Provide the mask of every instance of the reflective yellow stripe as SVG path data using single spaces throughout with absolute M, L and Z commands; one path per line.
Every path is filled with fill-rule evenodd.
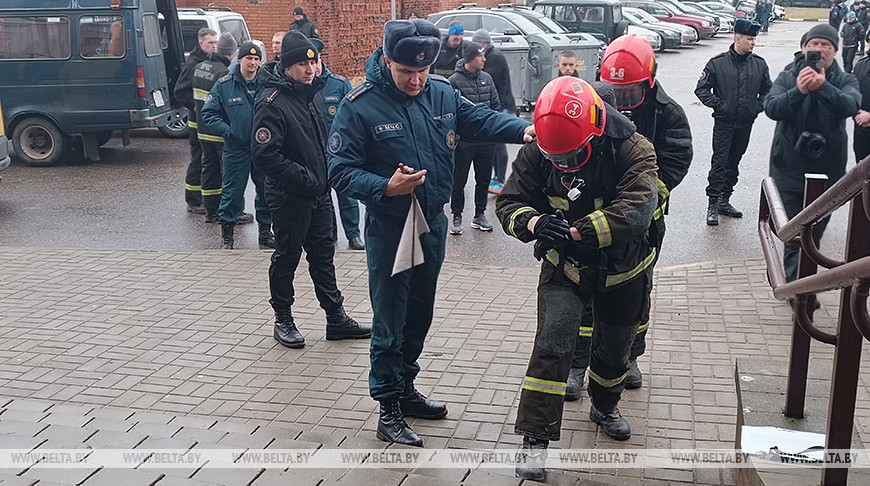
M 654 220 L 658 220 L 662 217 L 663 213 L 663 207 L 658 207 L 654 212 L 653 218 Z
M 569 201 L 568 199 L 555 196 L 548 196 L 549 203 L 552 208 L 557 210 L 560 209 L 565 211 L 569 211 Z
M 513 212 L 510 216 L 508 227 L 508 231 L 512 236 L 517 237 L 515 230 L 515 220 L 518 215 L 528 212 L 535 211 L 534 208 L 527 206 L 520 208 Z
M 206 189 L 201 190 L 201 194 L 204 196 L 214 196 L 221 195 L 222 193 L 222 189 L 218 188 L 220 189 L 216 189 L 204 190 Z
M 668 198 L 669 196 L 669 191 L 666 185 L 661 179 L 657 179 L 658 189 L 658 194 L 664 198 Z
M 580 280 L 580 275 L 579 270 L 577 267 L 566 261 L 564 265 L 564 273 L 567 278 L 575 284 L 579 284 Z M 546 255 L 547 261 L 553 265 L 558 266 L 560 254 L 554 249 L 549 249 Z
M 224 141 L 222 137 L 208 134 L 200 133 L 198 133 L 198 139 L 210 142 L 223 143 Z
M 201 186 L 196 186 L 188 184 L 185 184 L 185 186 L 186 190 L 190 191 L 194 191 L 197 192 L 201 191 Z
M 190 128 L 197 129 L 198 127 L 198 125 L 196 121 L 193 121 L 189 119 L 188 122 L 188 127 Z
M 638 328 L 637 334 L 638 333 L 639 334 L 643 332 L 648 330 L 651 320 L 647 320 L 646 322 L 641 324 Z
M 601 377 L 594 372 L 589 368 L 588 373 L 589 379 L 594 381 L 600 385 L 606 388 L 610 388 L 616 386 L 624 381 L 627 375 L 627 372 L 621 376 L 617 378 L 613 379 L 605 379 Z
M 565 382 L 560 382 L 540 379 L 528 376 L 525 376 L 522 388 L 527 390 L 558 395 L 564 395 L 567 385 Z
M 209 91 L 197 88 L 193 88 L 193 96 L 195 100 L 201 101 L 205 101 L 209 94 Z
M 587 327 L 581 326 L 579 329 L 579 336 L 584 337 L 590 337 L 592 336 L 593 328 L 591 327 Z
M 656 256 L 656 251 L 653 247 L 650 254 L 644 259 L 634 268 L 626 272 L 607 276 L 605 286 L 608 287 L 620 284 L 630 280 L 644 271 L 652 264 Z
M 610 228 L 605 215 L 602 210 L 597 210 L 592 213 L 589 216 L 597 235 L 599 244 L 599 248 L 603 248 L 609 246 L 613 243 Z

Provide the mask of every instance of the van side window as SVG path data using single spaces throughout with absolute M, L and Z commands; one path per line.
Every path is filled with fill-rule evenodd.
M 154 57 L 162 54 L 161 39 L 158 20 L 156 15 L 150 14 L 143 15 L 143 24 L 145 47 L 145 52 L 147 57 Z
M 560 6 L 555 6 L 555 20 L 558 22 L 564 22 L 574 24 L 578 21 L 576 12 L 574 6 Z
M 603 7 L 589 7 L 586 11 L 584 21 L 594 23 L 602 23 L 604 20 L 603 10 L 604 11 Z
M 125 26 L 123 16 L 81 16 L 79 30 L 79 45 L 80 53 L 83 58 L 119 58 L 124 57 L 126 51 Z
M 41 59 L 66 59 L 70 57 L 70 32 L 69 19 L 65 17 L 0 17 L 0 60 Z

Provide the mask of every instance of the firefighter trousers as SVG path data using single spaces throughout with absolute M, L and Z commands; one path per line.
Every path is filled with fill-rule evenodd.
M 201 140 L 202 151 L 201 178 L 201 185 L 202 203 L 208 214 L 217 214 L 221 200 L 222 188 L 222 153 L 223 143 L 208 142 Z
M 202 168 L 202 149 L 195 126 L 189 129 L 190 161 L 187 170 L 185 181 L 185 201 L 191 206 L 202 206 L 201 182 Z
M 629 367 L 630 350 L 640 322 L 644 300 L 650 284 L 649 271 L 621 287 L 606 292 L 584 291 L 582 287 L 563 280 L 540 281 L 538 288 L 538 324 L 533 351 L 523 383 L 515 429 L 518 434 L 539 439 L 560 440 L 560 435 L 566 384 L 578 335 L 580 318 L 587 305 L 594 304 L 593 332 L 589 373 L 589 392 L 594 406 L 604 413 L 610 413 L 618 404 Z

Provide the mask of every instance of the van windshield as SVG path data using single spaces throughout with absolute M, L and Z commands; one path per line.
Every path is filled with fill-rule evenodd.
M 250 36 L 247 30 L 245 23 L 243 19 L 226 19 L 219 22 L 221 33 L 228 32 L 233 36 L 238 44 L 251 40 Z

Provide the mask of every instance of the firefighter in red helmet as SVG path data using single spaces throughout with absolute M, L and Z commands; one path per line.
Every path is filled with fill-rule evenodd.
M 534 120 L 538 143 L 521 147 L 512 172 L 496 202 L 496 214 L 506 232 L 524 242 L 534 241 L 534 255 L 542 261 L 538 289 L 538 321 L 535 343 L 523 384 L 515 430 L 525 437 L 516 473 L 526 479 L 543 480 L 548 441 L 559 439 L 566 384 L 579 327 L 578 317 L 590 302 L 595 304 L 594 336 L 590 369 L 591 420 L 601 426 L 606 434 L 619 441 L 630 438 L 630 427 L 617 408 L 629 364 L 629 351 L 641 319 L 643 298 L 650 288 L 649 269 L 657 253 L 648 233 L 657 202 L 655 152 L 650 142 L 636 131 L 634 125 L 614 108 L 603 102 L 591 85 L 574 77 L 559 77 L 546 85 L 538 98 Z
M 601 65 L 601 80 L 613 88 L 616 108 L 631 119 L 637 127 L 637 131 L 653 143 L 656 154 L 658 169 L 657 189 L 659 194 L 658 207 L 654 214 L 652 231 L 658 252 L 665 234 L 665 223 L 664 216 L 668 211 L 669 193 L 681 182 L 688 172 L 693 157 L 692 136 L 687 117 L 681 106 L 667 95 L 660 83 L 655 82 L 656 65 L 654 51 L 646 40 L 633 34 L 629 34 L 615 39 L 604 52 Z M 584 312 L 581 322 L 580 331 L 569 376 L 566 402 L 579 399 L 589 361 L 590 344 L 592 339 L 592 308 Z M 650 314 L 650 298 L 647 294 L 641 323 L 630 353 L 630 369 L 625 381 L 626 388 L 632 389 L 642 387 L 643 378 L 636 359 L 645 352 L 647 331 L 651 323 Z

